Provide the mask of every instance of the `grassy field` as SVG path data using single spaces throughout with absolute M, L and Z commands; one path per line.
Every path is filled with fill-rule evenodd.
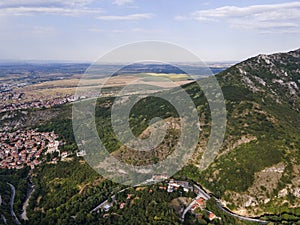
M 112 77 L 108 78 L 90 79 L 81 78 L 83 79 L 76 78 L 59 80 L 51 81 L 35 84 L 30 85 L 16 89 L 14 90 L 18 93 L 24 93 L 25 95 L 21 102 L 33 101 L 37 99 L 46 100 L 56 98 L 63 97 L 67 95 L 74 95 L 78 87 L 81 92 L 88 92 L 94 90 L 106 89 L 105 93 L 108 93 L 111 87 L 111 92 L 113 92 L 113 88 L 125 86 L 131 84 L 147 85 L 151 85 L 155 87 L 170 88 L 182 85 L 191 82 L 185 74 L 162 74 L 151 73 L 147 74 L 125 75 Z M 170 79 L 170 82 L 166 82 L 159 78 L 163 78 L 161 77 Z

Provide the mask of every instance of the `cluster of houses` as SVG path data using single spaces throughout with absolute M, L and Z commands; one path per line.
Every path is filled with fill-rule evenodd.
M 18 93 L 11 91 L 4 91 L 0 92 L 0 97 L 4 103 L 6 101 L 11 101 L 11 100 L 15 101 L 23 99 L 24 95 L 24 93 Z
M 14 89 L 14 88 L 18 88 L 23 87 L 29 84 L 30 83 L 24 82 L 19 83 L 17 82 L 11 81 L 11 79 L 5 79 L 5 81 L 0 83 L 0 97 L 2 93 L 8 93 Z M 7 81 L 10 80 L 10 82 L 4 82 Z
M 12 133 L 4 132 L 0 132 L 0 168 L 16 169 L 20 169 L 27 165 L 33 168 L 38 165 L 43 161 L 42 155 L 44 152 L 49 153 L 59 152 L 59 143 L 56 139 L 59 137 L 53 132 L 39 132 L 32 130 L 18 130 Z M 57 159 L 53 159 L 54 161 Z
M 23 95 L 21 94 L 16 94 L 16 99 L 13 97 L 11 100 L 7 101 L 1 101 L 0 106 L 0 113 L 5 112 L 17 110 L 25 110 L 31 108 L 35 108 L 39 109 L 46 108 L 50 108 L 59 105 L 66 104 L 66 103 L 75 101 L 75 99 L 67 94 L 65 97 L 54 98 L 54 99 L 43 100 L 42 96 L 41 99 L 36 99 L 31 101 L 25 102 L 21 99 Z M 4 95 L 1 92 L 0 96 L 1 98 L 1 94 Z
M 181 186 L 185 192 L 193 191 L 193 186 L 190 185 L 189 182 L 185 181 L 177 181 L 173 179 L 170 179 L 170 180 L 168 184 L 167 192 L 170 192 L 168 193 L 178 190 Z
M 205 199 L 204 199 L 200 197 L 201 198 L 196 199 L 194 204 L 192 205 L 191 210 L 193 213 L 196 209 L 201 208 L 199 209 L 204 209 L 206 207 L 206 203 Z
M 217 219 L 221 219 L 222 218 L 218 217 L 212 212 L 205 209 L 206 207 L 206 200 L 204 198 L 200 197 L 198 198 L 196 198 L 190 210 L 193 214 L 197 215 L 198 218 L 201 219 L 203 215 L 201 214 L 203 213 L 198 213 L 200 210 L 200 212 L 204 212 L 206 213 L 208 217 L 211 221 L 217 218 Z
M 170 193 L 174 191 L 177 191 L 181 186 L 183 189 L 183 191 L 187 192 L 192 191 L 197 195 L 196 199 L 193 201 L 191 206 L 190 211 L 199 218 L 202 218 L 202 213 L 198 213 L 201 212 L 206 212 L 208 217 L 211 221 L 217 218 L 217 219 L 221 219 L 222 218 L 216 216 L 214 213 L 209 211 L 205 209 L 206 207 L 206 200 L 210 197 L 205 194 L 200 195 L 200 189 L 201 188 L 196 185 L 192 185 L 187 181 L 180 181 L 172 179 L 169 179 L 168 175 L 166 174 L 156 174 L 152 176 L 152 178 L 148 181 L 159 181 L 168 180 L 168 185 L 167 187 L 163 186 L 160 186 L 159 189 L 164 190 L 165 190 Z M 199 197 L 202 196 L 204 197 Z
M 167 182 L 168 186 L 159 186 L 158 188 L 165 191 L 170 192 L 168 193 L 178 190 L 181 186 L 185 192 L 194 191 L 197 195 L 197 196 L 193 201 L 189 207 L 189 211 L 193 214 L 200 219 L 204 216 L 205 214 L 210 221 L 217 219 L 221 220 L 221 218 L 216 216 L 214 213 L 206 209 L 206 203 L 207 199 L 204 195 L 204 197 L 200 197 L 199 192 L 199 188 L 196 184 L 195 187 L 192 185 L 190 185 L 188 181 L 180 181 L 172 179 L 169 179 L 167 174 L 156 174 L 152 176 L 152 178 L 147 182 L 152 181 L 160 181 L 167 180 Z M 110 202 L 107 200 L 102 203 L 91 211 L 91 212 L 95 212 L 95 211 L 99 213 L 101 209 L 101 211 L 107 212 L 112 208 L 114 204 L 117 204 L 119 209 L 123 209 L 127 204 L 126 201 L 125 201 L 118 203 L 115 195 L 113 195 Z M 132 198 L 132 194 L 127 194 L 127 196 L 126 200 L 130 200 Z M 142 190 L 145 188 L 143 187 L 136 187 L 136 190 Z M 150 188 L 149 193 L 151 193 L 155 190 L 151 189 Z M 126 190 L 126 189 L 123 190 L 119 192 L 122 192 Z
M 194 189 L 192 185 L 190 185 L 188 181 L 179 181 L 172 179 L 171 178 L 168 183 L 168 188 L 160 187 L 160 189 L 165 189 L 170 193 L 177 190 L 181 187 L 182 187 L 185 192 L 193 191 Z M 151 179 L 148 180 L 148 182 L 156 182 L 161 181 L 168 180 L 169 178 L 168 174 L 164 173 L 162 174 L 154 174 Z

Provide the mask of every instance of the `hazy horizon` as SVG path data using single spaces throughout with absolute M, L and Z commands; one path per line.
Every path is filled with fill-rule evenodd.
M 45 1 L 39 0 L 12 0 L 0 2 L 0 30 L 1 34 L 0 41 L 1 45 L 0 60 L 41 60 L 76 61 L 93 62 L 106 53 L 120 46 L 130 43 L 148 40 L 163 41 L 178 45 L 196 54 L 202 61 L 209 62 L 232 61 L 238 62 L 257 55 L 291 51 L 299 48 L 300 18 L 300 2 L 283 0 L 254 0 L 250 2 L 239 0 L 200 1 L 191 0 L 187 3 L 179 0 L 170 1 L 162 0 L 158 5 L 155 1 L 139 0 L 68 0 L 64 1 L 54 0 Z

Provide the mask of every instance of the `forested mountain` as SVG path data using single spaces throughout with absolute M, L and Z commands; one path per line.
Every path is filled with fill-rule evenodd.
M 300 165 L 300 116 L 300 49 L 287 53 L 281 53 L 270 55 L 260 55 L 240 63 L 217 75 L 217 78 L 221 84 L 226 102 L 228 114 L 227 132 L 222 151 L 217 160 L 202 174 L 205 181 L 205 186 L 226 201 L 229 207 L 243 214 L 257 215 L 267 213 L 277 213 L 284 209 L 299 207 L 300 185 L 299 173 Z
M 300 220 L 300 91 L 300 49 L 292 52 L 257 56 L 235 65 L 216 75 L 224 95 L 227 112 L 227 127 L 224 141 L 217 157 L 205 171 L 199 171 L 199 165 L 209 137 L 211 124 L 209 105 L 197 83 L 190 83 L 183 86 L 196 105 L 200 120 L 201 132 L 197 150 L 187 166 L 173 176 L 177 179 L 186 180 L 200 184 L 220 199 L 231 210 L 242 215 L 257 217 L 272 221 L 285 221 L 290 225 Z M 63 143 L 62 149 L 74 153 L 74 159 L 54 164 L 44 164 L 33 170 L 30 176 L 35 186 L 35 190 L 31 196 L 27 214 L 29 218 L 27 224 L 136 224 L 141 221 L 145 224 L 180 224 L 180 217 L 171 206 L 172 200 L 183 196 L 178 192 L 171 195 L 155 186 L 142 189 L 129 189 L 134 197 L 130 200 L 123 196 L 119 196 L 129 207 L 123 210 L 116 204 L 111 211 L 98 214 L 89 212 L 97 205 L 124 187 L 102 178 L 85 163 L 83 159 L 75 157 L 77 149 L 72 130 L 72 105 L 68 104 L 49 109 L 20 111 L 13 113 L 1 113 L 1 126 L 11 125 L 17 128 L 36 128 L 40 131 L 56 131 Z M 152 163 L 167 157 L 174 143 L 168 138 L 158 153 L 142 155 L 144 158 L 138 158 L 131 152 L 121 147 L 113 132 L 110 120 L 111 107 L 114 101 L 113 96 L 98 99 L 95 114 L 99 136 L 111 154 L 127 163 L 139 165 L 147 161 Z M 137 136 L 143 136 L 150 120 L 155 117 L 159 116 L 167 121 L 177 121 L 178 115 L 172 106 L 162 99 L 148 98 L 135 105 L 130 115 L 130 123 L 133 133 Z M 21 173 L 3 171 L 0 186 L 3 194 L 8 181 L 24 190 L 28 171 Z M 246 224 L 235 219 L 222 217 L 223 221 L 214 222 L 213 224 Z M 179 133 L 174 130 L 167 135 L 177 141 Z M 22 194 L 22 200 L 18 201 L 15 207 L 19 212 L 24 196 Z M 1 204 L 6 207 L 3 214 L 9 216 L 8 204 Z M 19 185 L 14 181 L 16 175 L 21 181 Z M 187 199 L 194 196 L 184 194 Z M 2 195 L 3 199 L 10 199 Z

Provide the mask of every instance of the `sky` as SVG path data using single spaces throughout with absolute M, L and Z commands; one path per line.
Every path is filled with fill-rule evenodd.
M 178 45 L 194 53 L 204 62 L 221 61 L 241 61 L 256 55 L 294 50 L 300 48 L 300 1 L 268 0 L 173 0 L 39 0 L 0 0 L 0 60 L 60 60 L 83 61 L 95 61 L 104 54 L 118 47 L 129 43 L 147 40 L 163 41 Z

